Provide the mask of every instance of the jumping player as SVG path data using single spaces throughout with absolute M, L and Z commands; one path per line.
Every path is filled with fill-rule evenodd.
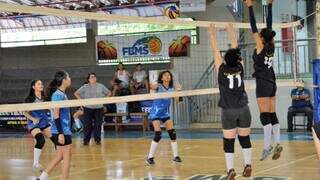
M 272 6 L 273 0 L 268 0 L 268 13 L 266 22 L 268 27 L 262 29 L 259 34 L 256 24 L 256 22 L 252 5 L 252 0 L 245 0 L 247 7 L 248 5 L 250 20 L 251 28 L 254 39 L 256 43 L 256 47 L 253 54 L 254 68 L 255 71 L 253 75 L 256 79 L 256 95 L 260 113 L 260 119 L 263 126 L 264 132 L 264 148 L 262 154 L 261 161 L 266 159 L 273 151 L 272 159 L 274 160 L 278 159 L 283 148 L 280 144 L 280 125 L 275 111 L 276 105 L 276 92 L 277 88 L 275 74 L 272 65 L 274 54 L 275 47 L 274 38 L 276 34 L 272 29 Z M 273 134 L 276 145 L 274 149 L 271 144 L 272 136 L 272 132 Z

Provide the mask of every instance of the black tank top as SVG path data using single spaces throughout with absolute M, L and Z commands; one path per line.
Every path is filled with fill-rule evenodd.
M 219 106 L 223 108 L 229 109 L 232 108 L 239 108 L 243 107 L 248 104 L 248 99 L 247 95 L 245 91 L 244 80 L 243 82 L 244 72 L 243 67 L 241 63 L 238 63 L 237 66 L 233 67 L 229 67 L 225 64 L 224 63 L 219 67 L 218 78 L 219 87 L 220 95 Z
M 274 70 L 272 66 L 274 55 L 274 46 L 270 45 L 265 45 L 265 46 L 261 52 L 259 53 L 261 54 L 257 54 L 257 50 L 255 48 L 253 55 L 254 66 L 254 70 L 253 77 L 257 78 L 258 79 L 262 79 L 268 81 L 272 83 L 275 83 L 275 75 Z

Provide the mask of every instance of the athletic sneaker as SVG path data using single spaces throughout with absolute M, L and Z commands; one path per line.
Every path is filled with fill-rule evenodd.
M 273 154 L 272 159 L 275 160 L 279 159 L 282 151 L 283 149 L 283 147 L 279 144 L 277 144 L 273 152 Z
M 261 161 L 265 160 L 272 152 L 273 148 L 271 145 L 268 149 L 263 149 L 262 156 L 260 160 Z
M 247 165 L 244 167 L 243 174 L 242 172 L 243 177 L 250 177 L 251 175 L 252 169 L 251 165 Z
M 176 156 L 173 160 L 173 161 L 178 162 L 182 162 L 181 158 L 178 156 Z
M 147 158 L 146 162 L 150 165 L 154 165 L 155 163 L 153 156 L 152 158 Z
M 34 172 L 41 172 L 43 169 L 42 165 L 38 163 L 39 164 L 33 164 L 32 168 Z
M 236 173 L 234 169 L 230 169 L 227 174 L 227 180 L 235 180 Z

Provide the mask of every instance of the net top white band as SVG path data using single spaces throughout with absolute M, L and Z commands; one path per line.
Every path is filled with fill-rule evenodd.
M 100 98 L 96 98 L 76 100 L 71 100 L 51 102 L 35 103 L 10 104 L 0 105 L 0 112 L 5 112 L 26 111 L 36 110 L 43 109 L 49 109 L 67 107 L 75 107 L 92 105 L 103 104 L 107 104 L 120 103 L 137 101 L 150 100 L 166 98 L 182 97 L 189 96 L 195 96 L 213 94 L 219 94 L 219 88 L 211 88 L 207 89 L 187 90 L 178 92 L 158 93 L 148 94 L 134 95 L 115 97 Z M 295 86 L 295 83 L 292 81 L 282 81 L 277 83 L 277 87 L 282 87 Z M 250 85 L 246 85 L 246 90 L 250 90 L 255 89 L 255 83 Z
M 234 28 L 239 29 L 250 29 L 250 23 L 221 22 L 205 21 L 184 21 L 177 19 L 160 19 L 152 17 L 146 18 L 147 17 L 125 16 L 115 15 L 111 14 L 107 14 L 91 12 L 86 12 L 70 10 L 65 10 L 41 7 L 22 5 L 11 4 L 5 3 L 0 3 L 0 10 L 6 12 L 14 12 L 27 13 L 39 15 L 59 16 L 66 17 L 70 17 L 90 20 L 105 21 L 115 21 L 135 23 L 162 24 L 160 25 L 179 25 L 203 27 L 209 27 L 210 24 L 214 24 L 215 27 L 222 28 L 226 27 L 229 23 L 233 24 Z M 273 23 L 273 28 L 286 28 L 295 27 L 300 25 L 300 20 L 295 22 L 285 23 Z M 263 28 L 267 26 L 263 23 L 257 23 L 257 28 Z

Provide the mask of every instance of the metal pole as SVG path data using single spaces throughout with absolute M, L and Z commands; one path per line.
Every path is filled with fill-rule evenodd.
M 297 52 L 297 48 L 296 44 L 297 46 L 296 39 L 296 31 L 295 27 L 292 27 L 293 37 L 292 36 L 293 50 L 292 58 L 293 70 L 294 80 L 296 81 L 297 79 L 298 65 L 297 61 L 298 63 Z

